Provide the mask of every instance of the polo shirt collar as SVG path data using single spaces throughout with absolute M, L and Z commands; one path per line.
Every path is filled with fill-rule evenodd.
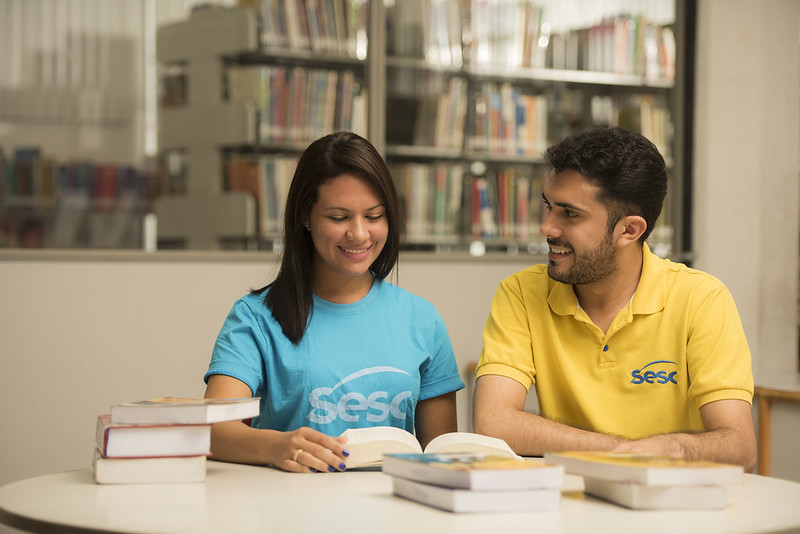
M 643 257 L 642 274 L 631 304 L 631 313 L 636 314 L 650 314 L 655 313 L 663 309 L 666 301 L 666 268 L 663 261 L 653 254 L 646 243 L 643 246 Z M 576 314 L 579 308 L 576 296 L 571 284 L 566 284 L 550 279 L 550 290 L 548 296 L 548 304 L 553 312 L 563 316 Z
M 631 307 L 634 314 L 652 314 L 663 310 L 666 300 L 666 277 L 667 273 L 666 262 L 651 252 L 646 242 L 643 247 L 643 261 L 642 272 L 638 286 L 633 298 Z

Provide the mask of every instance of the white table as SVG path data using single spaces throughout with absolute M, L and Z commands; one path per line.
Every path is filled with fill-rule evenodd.
M 744 483 L 732 494 L 733 502 L 725 511 L 633 511 L 574 492 L 564 494 L 559 512 L 504 514 L 453 514 L 391 496 L 391 478 L 377 471 L 327 474 L 291 474 L 268 468 L 209 462 L 206 484 L 155 485 L 95 485 L 90 469 L 74 471 L 16 481 L 0 488 L 0 522 L 35 532 L 96 532 L 225 533 L 318 532 L 327 533 L 414 533 L 493 534 L 590 532 L 595 534 L 628 532 L 665 533 L 749 533 L 800 530 L 800 484 L 756 475 L 746 475 Z

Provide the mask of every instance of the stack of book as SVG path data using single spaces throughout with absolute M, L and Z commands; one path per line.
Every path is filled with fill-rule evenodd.
M 484 453 L 452 452 L 430 453 L 419 454 L 386 454 L 383 458 L 382 471 L 392 477 L 393 493 L 398 496 L 430 506 L 452 512 L 467 512 L 471 513 L 553 511 L 559 509 L 564 478 L 564 466 L 538 461 L 526 460 L 513 453 L 502 455 Z
M 96 429 L 96 446 L 92 462 L 95 480 L 100 484 L 124 484 L 187 483 L 204 482 L 206 473 L 206 459 L 210 454 L 211 423 L 252 418 L 259 414 L 259 399 L 204 399 L 166 397 L 113 405 L 110 414 L 98 415 Z
M 706 461 L 691 461 L 637 453 L 587 452 L 544 453 L 545 461 L 562 464 L 568 473 L 583 476 L 586 493 L 602 499 L 631 509 L 660 510 L 682 509 L 687 510 L 705 510 L 724 509 L 728 503 L 727 487 L 742 483 L 744 471 L 742 467 Z

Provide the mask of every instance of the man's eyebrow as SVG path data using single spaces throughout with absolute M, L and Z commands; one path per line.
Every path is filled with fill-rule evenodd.
M 571 204 L 567 202 L 556 202 L 552 203 L 547 198 L 543 192 L 542 195 L 542 200 L 547 203 L 553 205 L 566 209 L 574 211 L 585 212 L 585 210 L 577 206 Z

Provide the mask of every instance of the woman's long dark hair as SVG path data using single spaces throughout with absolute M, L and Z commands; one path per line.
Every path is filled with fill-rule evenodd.
M 257 295 L 267 290 L 264 301 L 279 324 L 287 338 L 298 345 L 306 330 L 308 320 L 313 311 L 313 265 L 314 249 L 310 233 L 304 229 L 304 222 L 309 219 L 313 204 L 317 202 L 319 187 L 326 182 L 344 174 L 351 174 L 367 180 L 378 192 L 384 204 L 388 226 L 387 240 L 380 254 L 370 267 L 375 277 L 382 280 L 391 272 L 398 259 L 400 244 L 400 209 L 398 197 L 391 175 L 384 160 L 369 141 L 352 132 L 339 132 L 322 137 L 308 146 L 299 159 L 288 193 L 285 207 L 283 229 L 284 247 L 279 271 L 275 280 L 266 287 L 251 291 Z

